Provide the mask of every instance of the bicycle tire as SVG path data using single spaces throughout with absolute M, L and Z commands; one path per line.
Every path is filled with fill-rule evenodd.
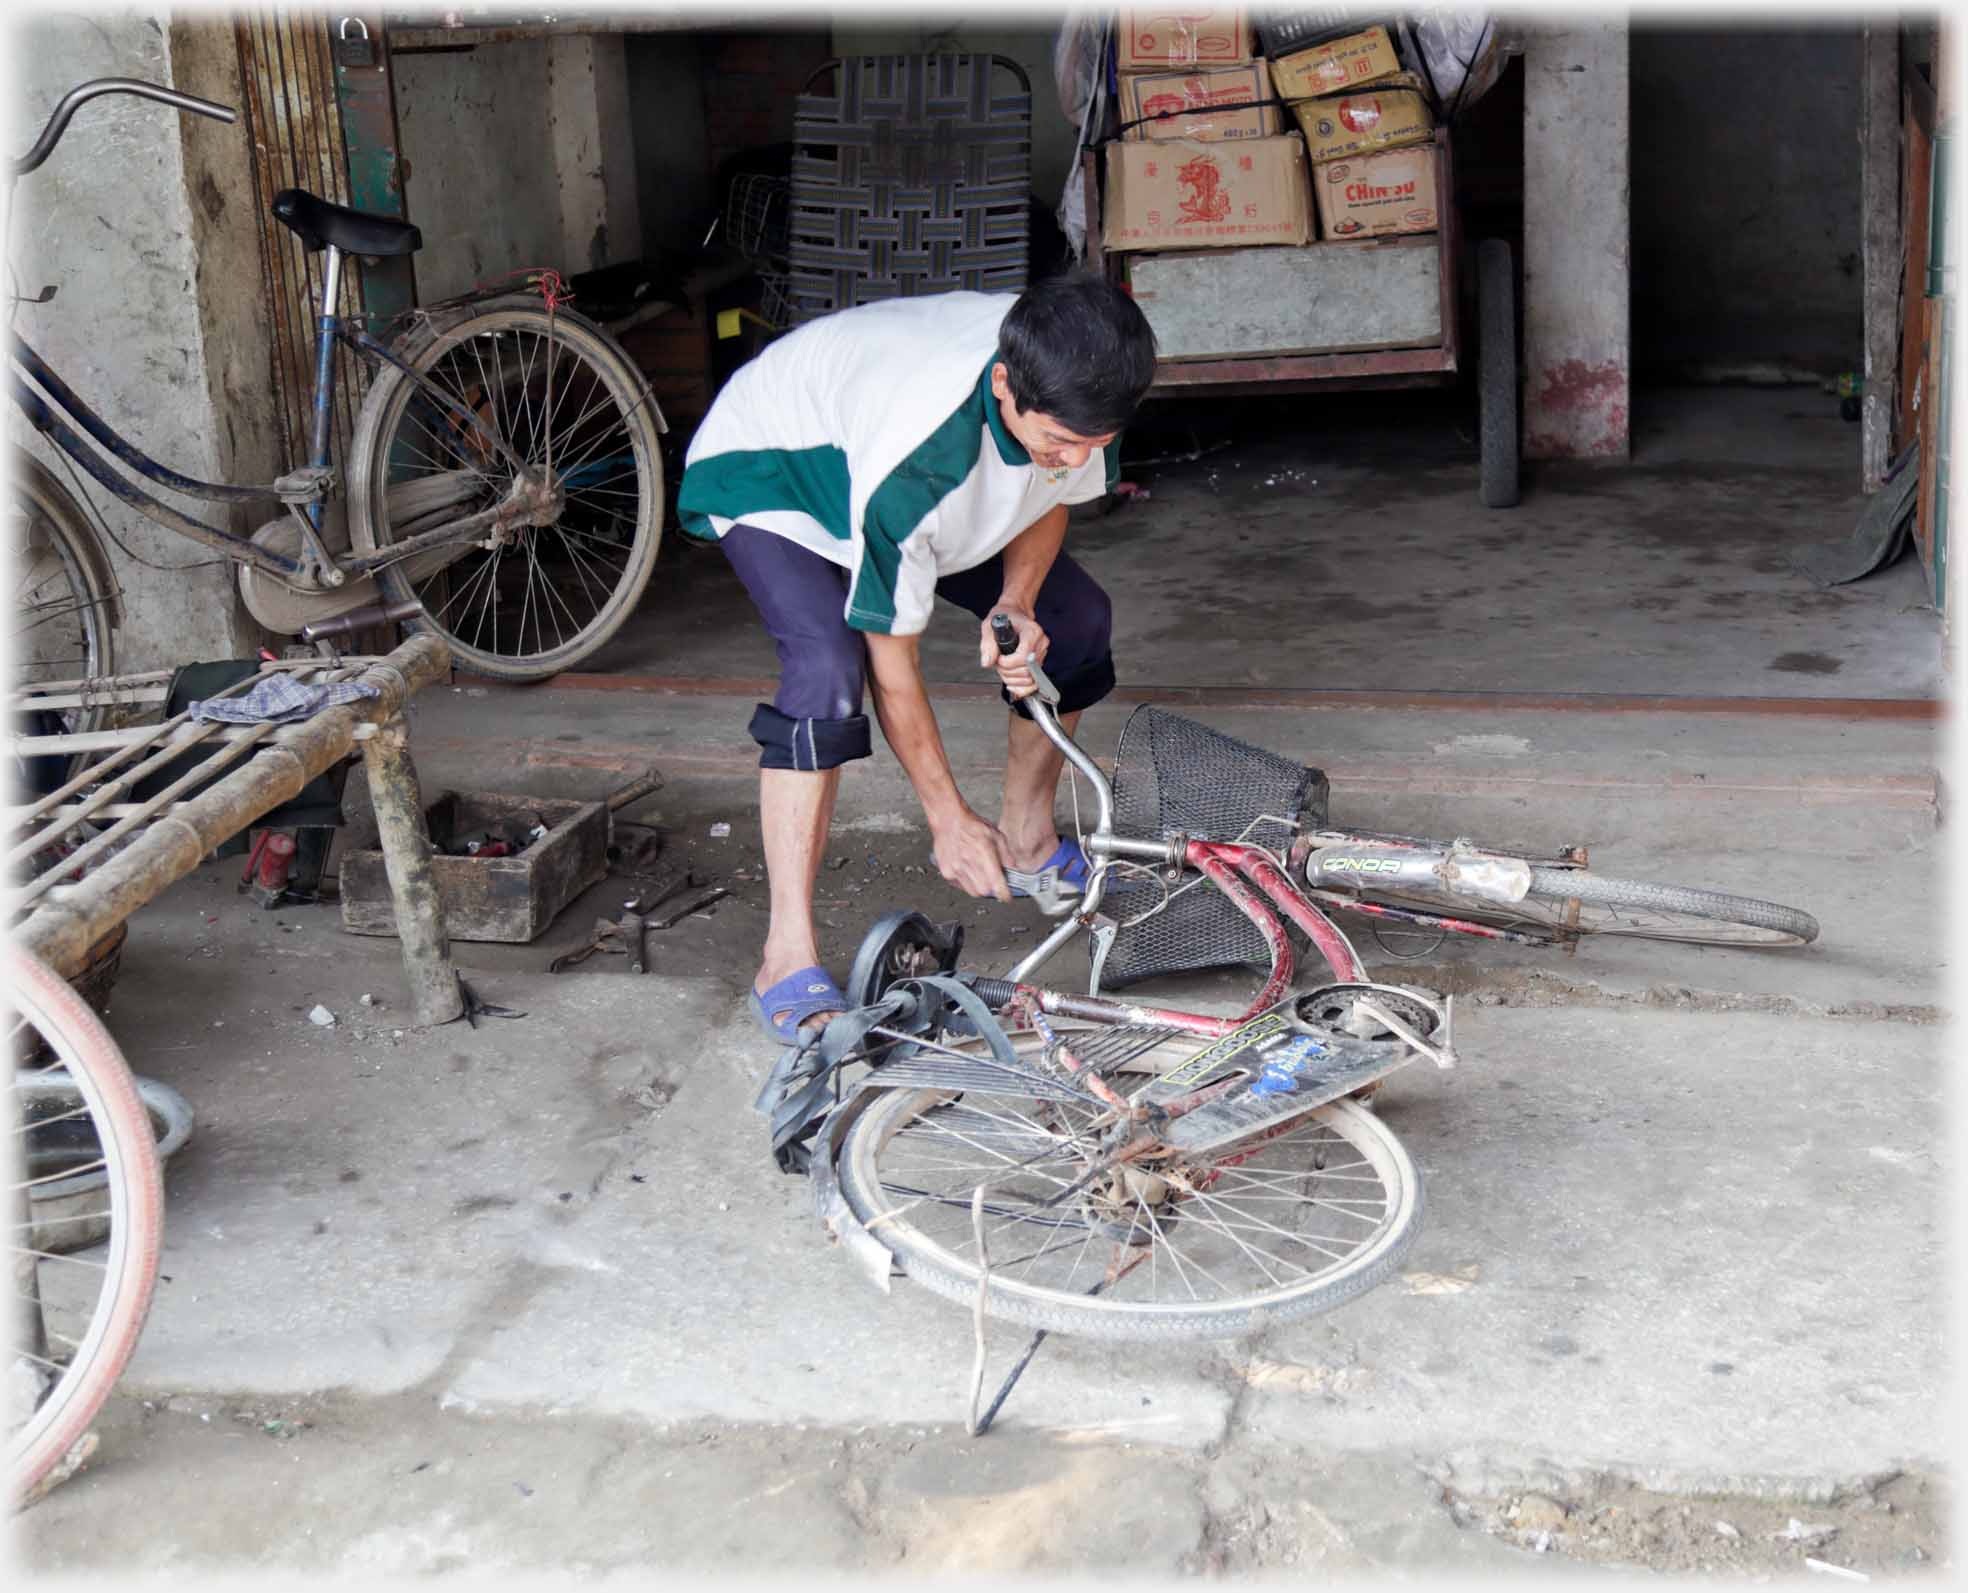
M 562 307 L 552 312 L 529 300 L 495 302 L 405 347 L 401 353 L 419 373 L 444 386 L 502 435 L 530 465 L 544 464 L 547 442 L 564 410 L 572 411 L 574 454 L 557 454 L 555 468 L 564 486 L 576 473 L 627 458 L 635 475 L 632 487 L 582 485 L 568 493 L 568 506 L 550 525 L 520 528 L 511 546 L 516 567 L 523 554 L 525 590 L 509 647 L 499 646 L 501 617 L 512 606 L 499 593 L 505 547 L 421 557 L 379 569 L 376 579 L 391 602 L 421 601 L 427 610 L 405 626 L 444 637 L 459 668 L 515 684 L 543 680 L 583 661 L 617 634 L 647 589 L 661 538 L 665 500 L 660 434 L 646 384 L 605 330 Z M 478 476 L 486 487 L 465 513 L 495 503 L 513 473 L 453 419 L 445 437 L 409 408 L 422 389 L 399 367 L 385 366 L 364 401 L 350 447 L 349 519 L 353 546 L 367 555 L 432 525 L 398 528 L 391 523 L 391 496 L 413 483 Z M 596 411 L 586 395 L 569 403 L 562 388 L 549 411 L 543 389 L 539 394 L 545 429 L 532 410 L 533 389 L 549 367 L 542 350 L 564 347 L 593 374 L 592 396 L 614 407 L 600 438 L 579 431 Z M 602 590 L 591 616 L 581 620 L 569 606 Z M 540 573 L 547 559 L 558 559 L 572 581 Z M 617 565 L 613 543 L 625 526 L 629 541 Z M 476 339 L 492 340 L 489 370 Z M 502 337 L 510 337 L 515 350 L 508 368 Z M 561 614 L 577 622 L 571 637 L 562 629 Z M 412 440 L 419 430 L 436 455 Z M 420 475 L 413 453 L 431 466 Z M 570 530 L 577 513 L 587 526 Z
M 88 515 L 69 490 L 34 457 L 18 447 L 11 449 L 15 506 L 27 523 L 14 539 L 22 560 L 16 584 L 16 655 L 13 678 L 17 689 L 42 680 L 104 677 L 115 674 L 115 631 L 119 618 L 113 572 Z M 75 613 L 80 654 L 69 655 L 67 641 L 47 638 L 62 650 L 42 663 L 42 650 L 27 640 L 45 626 L 62 624 L 61 614 Z M 98 728 L 107 712 L 100 707 L 80 707 L 62 712 L 64 730 L 76 734 Z M 35 547 L 44 546 L 52 562 L 35 558 Z
M 1420 1177 L 1405 1149 L 1377 1115 L 1345 1100 L 1334 1100 L 1280 1126 L 1280 1138 L 1314 1121 L 1363 1154 L 1390 1190 L 1389 1213 L 1372 1242 L 1327 1278 L 1232 1299 L 1176 1304 L 1127 1300 L 1120 1289 L 1091 1297 L 1086 1290 L 1038 1286 L 1006 1277 L 994 1257 L 984 1310 L 996 1319 L 1108 1341 L 1163 1342 L 1194 1338 L 1227 1338 L 1337 1307 L 1377 1286 L 1397 1267 L 1418 1233 L 1423 1203 Z M 1004 1100 L 981 1091 L 898 1088 L 884 1093 L 857 1118 L 840 1149 L 838 1168 L 841 1192 L 856 1215 L 900 1261 L 908 1277 L 938 1295 L 969 1307 L 976 1303 L 980 1269 L 918 1227 L 884 1187 L 878 1161 L 887 1145 L 913 1123 L 954 1101 Z
M 1517 859 L 1531 864 L 1531 883 L 1525 900 L 1512 906 L 1452 893 L 1368 891 L 1365 899 L 1413 907 L 1474 922 L 1513 928 L 1530 922 L 1542 928 L 1720 946 L 1808 944 L 1816 940 L 1821 928 L 1812 914 L 1785 905 L 1703 889 L 1635 881 L 1542 862 L 1538 854 L 1485 846 L 1478 848 L 1487 855 Z M 1447 851 L 1451 842 L 1389 832 L 1329 831 L 1357 844 L 1386 843 Z M 1642 912 L 1677 915 L 1695 922 L 1668 925 L 1640 923 L 1635 915 Z M 1569 904 L 1575 899 L 1580 903 L 1575 922 Z M 1708 925 L 1729 925 L 1731 931 Z
M 135 1081 L 112 1036 L 74 990 L 42 960 L 10 944 L 0 956 L 14 1013 L 38 1032 L 78 1090 L 102 1150 L 111 1217 L 102 1284 L 87 1325 L 68 1362 L 26 1421 L 8 1435 L 8 1479 L 18 1504 L 85 1434 L 130 1359 L 147 1315 L 156 1279 L 162 1232 L 163 1193 L 159 1159 L 150 1122 Z M 19 1080 L 18 1026 L 11 1025 L 10 1075 Z M 29 1348 L 16 1344 L 16 1356 Z
M 1528 899 L 1560 904 L 1581 903 L 1577 931 L 1720 946 L 1806 944 L 1815 941 L 1821 929 L 1813 915 L 1784 905 L 1702 889 L 1627 880 L 1579 870 L 1534 867 Z M 1652 912 L 1696 920 L 1688 924 L 1647 924 L 1643 917 Z M 1704 925 L 1730 925 L 1734 933 Z
M 1480 499 L 1487 508 L 1514 507 L 1520 496 L 1519 380 L 1514 273 L 1510 245 L 1501 239 L 1482 241 L 1477 253 L 1479 312 L 1478 382 L 1480 458 Z

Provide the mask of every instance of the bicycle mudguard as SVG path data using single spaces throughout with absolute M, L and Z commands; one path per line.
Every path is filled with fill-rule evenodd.
M 1453 895 L 1513 904 L 1523 900 L 1529 889 L 1532 866 L 1520 858 L 1482 852 L 1462 841 L 1435 849 L 1350 844 L 1328 845 L 1312 850 L 1303 865 L 1306 883 L 1316 889 L 1400 892 L 1405 889 L 1436 896 Z
M 891 1293 L 891 1280 L 896 1271 L 893 1255 L 862 1224 L 843 1195 L 835 1169 L 845 1135 L 882 1086 L 877 1078 L 862 1081 L 832 1110 L 818 1127 L 808 1169 L 816 1211 L 831 1241 L 842 1246 L 855 1263 L 882 1293 Z
M 812 1158 L 808 1143 L 835 1106 L 838 1070 L 852 1062 L 869 1060 L 862 1045 L 877 1026 L 924 1037 L 951 1030 L 959 1021 L 985 1041 L 986 1051 L 977 1058 L 993 1087 L 1033 1073 L 1020 1065 L 1007 1036 L 980 998 L 960 979 L 947 975 L 921 975 L 895 982 L 879 1000 L 838 1014 L 800 1044 L 785 1046 L 754 1101 L 753 1110 L 770 1119 L 771 1149 L 778 1167 L 786 1173 L 812 1172 Z M 978 1081 L 967 1076 L 951 1084 L 939 1077 L 900 1076 L 899 1061 L 913 1048 L 904 1044 L 896 1051 L 896 1059 L 877 1068 L 874 1081 L 887 1085 L 964 1087 Z

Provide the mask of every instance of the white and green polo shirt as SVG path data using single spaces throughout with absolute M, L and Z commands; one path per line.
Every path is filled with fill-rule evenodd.
M 729 380 L 691 442 L 679 495 L 679 516 L 686 533 L 715 540 L 738 522 L 785 537 L 851 572 L 844 619 L 860 631 L 905 635 L 925 630 L 939 578 L 986 562 L 1054 506 L 1098 499 L 1112 484 L 1115 447 L 1075 470 L 1047 471 L 1007 432 L 989 381 L 1001 323 L 1015 296 L 961 292 L 882 302 L 824 316 L 775 341 Z

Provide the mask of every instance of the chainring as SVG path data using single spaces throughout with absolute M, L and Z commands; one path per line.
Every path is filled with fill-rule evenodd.
M 963 927 L 959 922 L 936 926 L 920 913 L 903 910 L 884 915 L 871 928 L 858 948 L 845 993 L 852 1008 L 874 1005 L 899 980 L 954 972 L 963 944 Z
M 1316 988 L 1291 1001 L 1290 1018 L 1295 1029 L 1322 1037 L 1376 1041 L 1395 1039 L 1393 1032 L 1376 1020 L 1358 1012 L 1358 1001 L 1364 997 L 1383 1007 L 1425 1040 L 1431 1038 L 1441 1023 L 1441 1014 L 1430 1003 L 1387 986 L 1356 984 L 1336 984 Z

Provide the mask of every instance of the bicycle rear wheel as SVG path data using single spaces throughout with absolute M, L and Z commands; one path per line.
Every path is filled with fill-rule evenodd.
M 132 1353 L 147 1313 L 158 1266 L 163 1202 L 159 1161 L 150 1120 L 122 1054 L 98 1018 L 45 962 L 10 945 L 0 955 L 7 986 L 7 1022 L 13 1090 L 11 1231 L 15 1304 L 7 1373 L 6 1416 L 9 1483 L 17 1503 L 81 1440 Z M 87 1174 L 104 1174 L 98 1198 L 64 1197 L 56 1215 L 34 1213 L 34 1196 L 87 1185 Z M 75 1104 L 46 1105 L 61 1095 Z
M 530 302 L 489 305 L 404 352 L 421 376 L 505 442 L 530 470 L 550 478 L 563 497 L 549 524 L 519 524 L 500 537 L 410 556 L 377 572 L 391 602 L 419 601 L 425 613 L 408 624 L 443 635 L 459 668 L 518 683 L 546 678 L 585 659 L 618 631 L 647 588 L 660 540 L 664 502 L 660 432 L 646 385 L 604 332 L 575 314 Z M 500 503 L 517 472 L 480 432 L 394 365 L 382 370 L 363 405 L 351 445 L 349 502 L 352 543 L 360 553 L 374 553 Z
M 1375 1286 L 1395 1268 L 1419 1230 L 1421 1181 L 1403 1146 L 1375 1115 L 1343 1100 L 1327 1103 L 1217 1153 L 1107 1173 L 1086 1186 L 1087 1152 L 1105 1108 L 1084 1100 L 1040 1100 L 990 1091 L 899 1088 L 879 1095 L 851 1127 L 839 1156 L 840 1186 L 850 1206 L 918 1283 L 963 1305 L 975 1302 L 981 1273 L 972 1217 L 973 1192 L 985 1182 L 986 1312 L 1001 1319 L 1119 1342 L 1226 1337 L 1335 1307 Z M 1159 1072 L 1203 1048 L 1203 1041 L 1171 1039 L 1148 1067 Z M 1014 1035 L 1019 1051 L 1037 1053 L 1037 1037 Z

